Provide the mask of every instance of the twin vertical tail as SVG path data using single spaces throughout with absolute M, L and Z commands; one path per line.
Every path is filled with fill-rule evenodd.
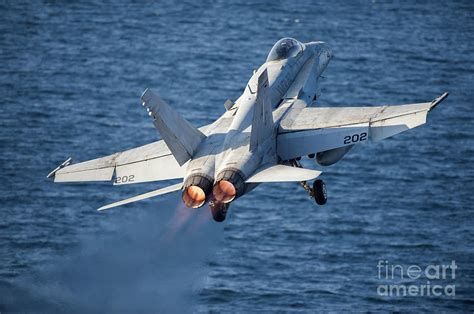
M 269 89 L 269 84 L 267 71 L 266 68 L 258 78 L 257 99 L 254 108 L 250 142 L 250 151 L 254 151 L 267 139 L 272 136 L 274 129 L 274 124 L 272 111 L 273 111 Z
M 141 97 L 143 105 L 147 110 L 149 114 L 153 119 L 153 123 L 178 163 L 182 166 L 185 163 L 192 158 L 202 141 L 206 136 L 193 126 L 160 98 L 147 88 Z

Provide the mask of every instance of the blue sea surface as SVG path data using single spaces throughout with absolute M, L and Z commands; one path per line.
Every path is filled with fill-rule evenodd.
M 148 312 L 241 312 L 388 311 L 465 312 L 474 310 L 474 91 L 474 1 L 387 2 L 383 1 L 153 1 L 39 1 L 0 1 L 0 205 L 0 311 L 81 312 L 143 311 Z M 223 102 L 238 98 L 253 70 L 262 64 L 273 44 L 282 37 L 293 37 L 303 42 L 321 40 L 332 46 L 334 57 L 322 78 L 320 106 L 364 106 L 426 102 L 448 90 L 451 95 L 428 116 L 428 124 L 383 141 L 356 146 L 340 163 L 322 170 L 329 194 L 328 205 L 318 207 L 298 184 L 265 184 L 232 204 L 227 220 L 221 224 L 213 222 L 206 206 L 195 211 L 181 207 L 179 192 L 104 212 L 95 211 L 99 206 L 169 184 L 160 182 L 114 187 L 109 184 L 53 184 L 45 176 L 70 155 L 78 162 L 146 144 L 160 138 L 138 99 L 145 88 L 152 88 L 197 127 L 212 122 L 224 112 Z M 391 265 L 424 266 L 457 263 L 456 278 L 431 280 L 431 285 L 456 285 L 455 296 L 381 296 L 377 288 L 384 283 L 426 285 L 427 279 L 379 279 L 379 260 Z M 304 164 L 311 168 L 315 163 L 306 157 Z

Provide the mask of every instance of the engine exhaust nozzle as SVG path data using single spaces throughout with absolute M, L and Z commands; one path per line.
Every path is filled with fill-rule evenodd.
M 204 193 L 203 189 L 198 186 L 189 186 L 183 191 L 182 198 L 184 204 L 189 208 L 198 208 L 204 205 L 206 198 L 205 191 Z
M 245 192 L 245 183 L 244 176 L 240 170 L 233 168 L 227 168 L 218 173 L 216 177 L 216 182 L 213 188 L 213 196 L 216 201 L 222 203 L 226 204 L 231 202 L 236 198 L 242 196 Z
M 234 185 L 229 181 L 225 180 L 221 180 L 214 185 L 213 192 L 214 197 L 217 202 L 228 203 L 235 199 L 236 195 L 236 189 Z
M 191 208 L 198 208 L 203 206 L 211 194 L 212 190 L 212 180 L 206 176 L 199 174 L 195 174 L 190 176 L 185 180 L 184 187 L 182 195 L 182 200 L 186 207 Z

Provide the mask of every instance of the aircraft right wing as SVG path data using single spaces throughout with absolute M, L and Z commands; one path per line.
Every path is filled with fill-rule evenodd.
M 325 108 L 321 107 L 301 108 L 295 108 L 290 110 L 280 123 L 277 140 L 277 153 L 281 159 L 287 160 L 306 155 L 351 145 L 368 140 L 376 142 L 420 125 L 426 123 L 427 113 L 447 97 L 449 93 L 445 93 L 433 101 L 425 103 L 391 106 L 357 107 L 343 107 Z

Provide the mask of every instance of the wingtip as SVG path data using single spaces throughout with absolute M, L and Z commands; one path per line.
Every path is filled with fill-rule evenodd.
M 448 91 L 445 91 L 443 94 L 433 100 L 431 104 L 430 111 L 436 107 L 438 105 L 445 99 L 448 97 L 449 93 Z
M 447 91 L 445 91 L 439 98 L 443 100 L 449 96 L 449 92 Z
M 53 170 L 46 176 L 47 179 L 54 178 L 56 174 L 56 172 L 65 167 L 66 167 L 72 163 L 72 157 L 68 157 L 66 160 Z

